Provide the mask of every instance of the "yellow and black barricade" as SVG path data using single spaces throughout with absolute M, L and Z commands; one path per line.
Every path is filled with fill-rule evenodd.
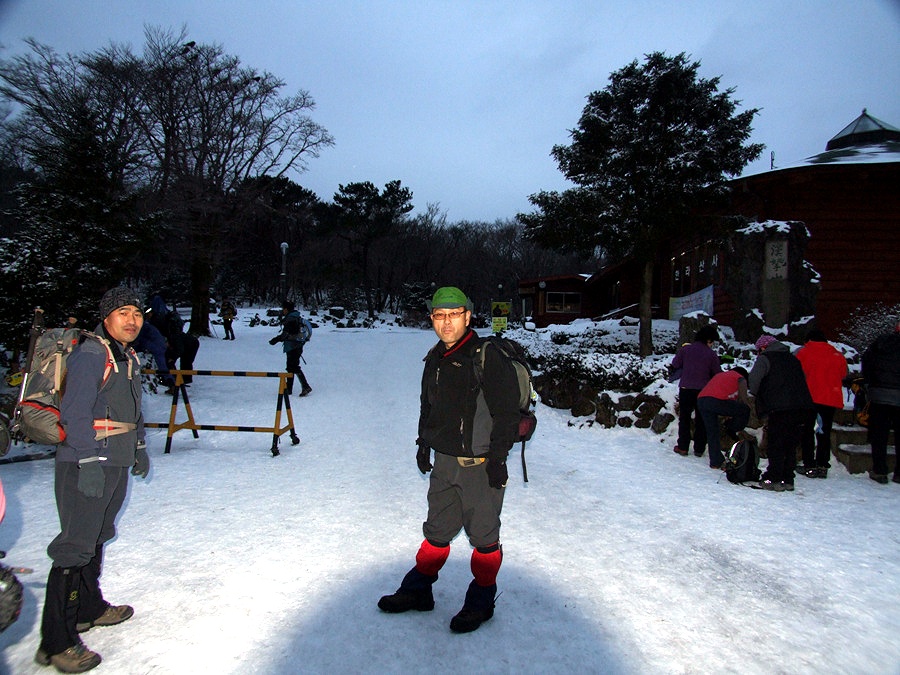
M 203 370 L 165 370 L 143 369 L 143 373 L 154 375 L 159 374 L 171 374 L 175 376 L 175 384 L 168 423 L 158 422 L 145 422 L 144 426 L 150 428 L 167 428 L 167 438 L 164 453 L 170 453 L 172 438 L 175 432 L 185 429 L 191 429 L 194 438 L 199 438 L 198 430 L 273 433 L 273 438 L 271 450 L 273 456 L 279 456 L 278 446 L 281 435 L 289 431 L 292 445 L 298 445 L 299 439 L 295 430 L 290 401 L 286 392 L 287 378 L 293 378 L 293 373 L 281 372 L 219 371 Z M 274 424 L 270 427 L 226 425 L 205 425 L 196 423 L 184 381 L 184 376 L 256 377 L 279 378 L 279 383 Z M 180 398 L 184 398 L 184 405 L 188 420 L 181 422 L 176 422 L 178 404 Z M 286 412 L 287 424 L 281 426 L 282 408 Z

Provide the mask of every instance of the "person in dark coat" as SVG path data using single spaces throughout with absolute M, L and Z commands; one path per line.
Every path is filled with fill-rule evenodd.
M 873 467 L 869 474 L 872 479 L 881 484 L 888 484 L 887 445 L 891 429 L 894 434 L 895 464 L 892 481 L 900 484 L 900 318 L 898 318 L 893 332 L 878 336 L 862 355 L 862 373 L 866 386 L 869 403 L 869 438 L 872 450 Z
M 718 332 L 715 325 L 707 325 L 698 330 L 692 343 L 681 347 L 676 353 L 670 367 L 673 372 L 680 371 L 679 392 L 678 398 L 679 408 L 678 440 L 673 452 L 684 456 L 688 454 L 692 437 L 691 428 L 693 419 L 693 431 L 694 453 L 698 457 L 703 455 L 707 446 L 707 434 L 705 426 L 697 411 L 697 401 L 699 393 L 715 374 L 721 372 L 720 360 L 711 347 L 718 339 Z
M 132 345 L 136 352 L 150 353 L 153 357 L 157 370 L 167 370 L 166 349 L 167 341 L 160 331 L 150 321 L 145 321 L 137 338 Z M 160 381 L 167 387 L 167 393 L 173 393 L 175 379 L 170 373 L 160 374 Z
M 144 321 L 140 301 L 134 291 L 124 286 L 109 290 L 100 301 L 101 322 L 94 331 L 100 339 L 85 337 L 67 359 L 66 388 L 61 400 L 60 421 L 67 435 L 57 450 L 55 461 L 55 495 L 61 530 L 46 549 L 52 561 L 48 578 L 41 627 L 41 642 L 34 660 L 41 665 L 52 665 L 62 672 L 83 672 L 98 665 L 102 658 L 84 645 L 79 635 L 97 626 L 111 626 L 130 619 L 135 610 L 128 605 L 112 605 L 105 600 L 99 585 L 104 545 L 116 536 L 116 519 L 126 499 L 129 473 L 146 478 L 150 467 L 146 447 L 141 402 L 140 361 L 130 345 L 137 337 Z
M 194 370 L 193 363 L 199 349 L 199 339 L 195 336 L 184 332 L 184 322 L 175 308 L 169 310 L 162 296 L 156 293 L 151 300 L 147 319 L 160 331 L 167 341 L 166 356 L 166 367 L 170 370 Z M 192 375 L 183 375 L 184 384 L 190 384 L 192 380 Z
M 793 491 L 797 449 L 800 444 L 803 429 L 814 417 L 815 409 L 800 362 L 791 352 L 789 348 L 771 335 L 762 335 L 755 344 L 759 354 L 748 376 L 749 391 L 754 396 L 758 418 L 765 419 L 768 447 L 768 466 L 761 479 L 758 487 L 778 492 Z
M 237 311 L 234 305 L 229 298 L 224 297 L 220 308 L 219 315 L 223 319 L 224 340 L 234 340 L 233 322 L 237 315 Z
M 508 475 L 506 459 L 519 434 L 518 382 L 514 367 L 471 330 L 472 303 L 457 287 L 441 287 L 434 294 L 428 308 L 439 342 L 427 353 L 422 379 L 416 461 L 421 474 L 431 472 L 428 493 L 428 515 L 423 527 L 424 538 L 415 557 L 415 566 L 407 573 L 397 591 L 380 599 L 378 605 L 383 612 L 429 611 L 435 608 L 432 587 L 449 555 L 451 542 L 464 528 L 472 549 L 470 567 L 473 575 L 461 610 L 451 619 L 450 630 L 461 633 L 473 631 L 493 616 L 498 574 L 503 557 L 500 541 L 500 516 Z M 485 348 L 483 381 L 478 380 L 475 362 Z
M 282 305 L 282 331 L 270 340 L 269 344 L 274 346 L 280 342 L 283 346 L 283 350 L 286 356 L 286 371 L 291 375 L 286 384 L 285 392 L 288 396 L 293 393 L 294 374 L 299 379 L 301 386 L 301 393 L 297 396 L 304 397 L 311 393 L 312 389 L 300 365 L 303 355 L 304 345 L 311 339 L 312 331 L 312 325 L 296 310 L 293 302 L 285 300 Z

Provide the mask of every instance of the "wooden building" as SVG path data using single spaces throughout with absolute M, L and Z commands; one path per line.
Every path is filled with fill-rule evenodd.
M 752 221 L 777 223 L 803 223 L 809 236 L 805 243 L 793 233 L 780 238 L 790 239 L 788 255 L 802 254 L 801 264 L 810 268 L 808 276 L 814 279 L 814 322 L 832 338 L 855 308 L 880 302 L 890 305 L 900 302 L 900 143 L 900 131 L 865 112 L 829 140 L 824 151 L 794 165 L 731 180 L 732 200 L 726 214 L 743 216 Z M 750 257 L 750 251 L 733 250 L 741 240 L 729 237 L 673 242 L 656 263 L 652 299 L 661 317 L 678 318 L 670 308 L 704 305 L 717 321 L 730 326 L 739 312 L 754 309 L 737 307 L 735 298 L 727 292 L 726 263 Z M 613 316 L 626 312 L 637 316 L 640 268 L 629 261 L 602 269 L 583 280 L 579 317 Z M 565 313 L 548 312 L 539 301 L 530 305 L 532 319 L 539 326 L 560 322 Z M 521 281 L 520 295 L 540 298 L 539 284 L 555 288 L 555 279 Z M 762 317 L 767 326 L 781 325 L 771 317 Z M 800 307 L 788 308 L 788 314 L 795 318 Z M 799 305 L 793 292 L 790 302 Z

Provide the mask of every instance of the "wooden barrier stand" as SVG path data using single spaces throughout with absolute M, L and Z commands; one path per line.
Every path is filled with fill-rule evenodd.
M 194 438 L 199 438 L 198 430 L 230 431 L 272 433 L 273 437 L 271 451 L 273 456 L 279 456 L 278 446 L 281 435 L 290 431 L 291 444 L 296 446 L 300 441 L 295 431 L 289 396 L 285 392 L 288 377 L 293 377 L 293 373 L 279 372 L 215 371 L 205 370 L 165 370 L 143 369 L 142 372 L 148 374 L 171 374 L 175 376 L 175 385 L 168 423 L 156 422 L 145 422 L 144 426 L 150 428 L 167 428 L 167 438 L 164 453 L 170 453 L 172 438 L 175 432 L 184 429 L 191 429 Z M 184 375 L 199 376 L 251 377 L 280 378 L 274 423 L 272 427 L 225 425 L 207 425 L 197 424 L 193 414 L 184 380 Z M 175 422 L 179 397 L 183 397 L 188 420 L 182 422 Z M 282 407 L 284 408 L 288 424 L 281 426 Z

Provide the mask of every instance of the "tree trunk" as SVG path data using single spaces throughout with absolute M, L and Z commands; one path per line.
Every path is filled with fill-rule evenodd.
M 196 252 L 191 265 L 191 297 L 192 305 L 190 326 L 188 332 L 197 336 L 210 336 L 209 319 L 209 306 L 211 279 L 211 265 L 204 252 Z
M 653 351 L 652 336 L 652 297 L 653 275 L 653 261 L 645 261 L 641 281 L 641 286 L 639 304 L 639 355 L 643 358 L 652 355 Z

